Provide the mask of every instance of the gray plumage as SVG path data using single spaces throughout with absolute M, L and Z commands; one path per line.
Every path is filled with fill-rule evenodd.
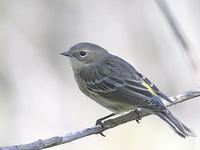
M 183 137 L 190 136 L 195 136 L 195 134 L 187 127 L 182 123 L 176 119 L 173 115 L 165 106 L 162 102 L 161 99 L 171 102 L 171 100 L 163 93 L 147 78 L 140 73 L 127 62 L 120 58 L 109 53 L 108 51 L 97 45 L 89 43 L 80 43 L 76 45 L 71 47 L 69 51 L 62 54 L 70 57 L 70 61 L 73 69 L 75 78 L 78 84 L 81 91 L 86 95 L 91 98 L 98 103 L 103 106 L 115 113 L 119 113 L 128 111 L 140 108 L 158 116 L 169 124 L 176 133 Z

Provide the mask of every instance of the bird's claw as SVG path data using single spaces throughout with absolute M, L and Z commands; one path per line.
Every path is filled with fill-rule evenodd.
M 111 117 L 115 115 L 114 113 L 111 114 L 97 120 L 96 123 L 96 125 L 100 125 L 102 128 L 103 129 L 104 129 L 104 125 L 103 125 L 102 121 Z M 101 132 L 100 131 L 100 136 L 101 134 L 104 138 L 106 136 Z
M 140 111 L 142 111 L 137 109 L 135 111 L 137 115 L 136 123 L 137 122 L 139 124 L 141 119 L 142 119 L 140 115 Z
M 95 126 L 96 124 L 96 126 L 99 125 L 103 128 L 104 128 L 104 126 L 101 119 L 98 119 L 96 122 Z M 99 132 L 100 135 L 104 137 L 106 137 L 105 133 L 104 135 L 103 132 Z
M 139 125 L 141 119 L 136 119 L 136 121 Z

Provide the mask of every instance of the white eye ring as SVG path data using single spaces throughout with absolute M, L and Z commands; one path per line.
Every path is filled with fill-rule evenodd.
M 86 54 L 86 50 L 81 50 L 80 52 L 80 56 L 83 57 L 85 57 L 87 53 Z

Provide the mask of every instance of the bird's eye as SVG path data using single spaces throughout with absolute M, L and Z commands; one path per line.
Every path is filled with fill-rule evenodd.
M 80 51 L 80 56 L 84 57 L 86 55 L 86 51 L 85 50 L 81 50 L 83 51 Z

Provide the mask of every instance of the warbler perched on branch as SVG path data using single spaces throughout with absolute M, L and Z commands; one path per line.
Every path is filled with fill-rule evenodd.
M 101 124 L 102 120 L 119 113 L 126 112 L 132 110 L 136 110 L 140 109 L 149 113 L 154 114 L 158 116 L 163 120 L 168 123 L 175 132 L 182 137 L 195 136 L 195 133 L 177 119 L 165 106 L 162 101 L 163 100 L 173 103 L 167 96 L 163 93 L 147 78 L 140 73 L 133 67 L 129 63 L 118 57 L 111 54 L 103 48 L 97 45 L 90 43 L 80 43 L 73 46 L 67 51 L 61 53 L 61 55 L 67 56 L 69 57 L 76 81 L 80 89 L 84 94 L 92 99 L 99 104 L 103 106 L 113 112 L 112 114 L 98 120 L 97 119 L 97 124 Z

